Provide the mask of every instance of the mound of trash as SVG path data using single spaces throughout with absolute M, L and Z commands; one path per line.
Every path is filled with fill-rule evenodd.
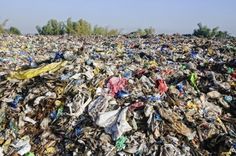
M 211 40 L 189 36 L 173 35 L 162 35 L 141 37 L 126 35 L 121 35 L 117 37 L 91 37 L 55 36 L 0 36 L 0 155 L 22 155 L 26 156 L 43 155 L 104 155 L 108 156 L 117 155 L 123 156 L 128 155 L 194 156 L 203 155 L 235 155 L 236 145 L 236 65 L 236 40 Z

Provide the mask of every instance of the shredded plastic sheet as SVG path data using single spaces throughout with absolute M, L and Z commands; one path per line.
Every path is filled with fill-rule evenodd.
M 22 71 L 11 72 L 10 75 L 9 79 L 20 79 L 18 80 L 29 79 L 35 77 L 43 73 L 50 72 L 48 71 L 53 72 L 54 72 L 58 70 L 62 67 L 66 65 L 67 63 L 67 61 L 64 61 L 60 62 L 52 63 L 42 67 L 31 69 L 26 70 Z

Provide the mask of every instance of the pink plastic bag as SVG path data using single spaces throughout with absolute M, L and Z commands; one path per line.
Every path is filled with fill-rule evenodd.
M 125 89 L 126 85 L 127 87 L 128 81 L 128 80 L 124 78 L 112 77 L 108 82 L 108 87 L 110 90 L 110 94 L 114 97 L 117 92 L 121 90 Z
M 166 91 L 167 93 L 168 87 L 165 81 L 161 79 L 157 79 L 159 80 L 156 80 L 156 88 L 158 88 L 158 90 L 160 93 L 160 95 L 164 94 Z

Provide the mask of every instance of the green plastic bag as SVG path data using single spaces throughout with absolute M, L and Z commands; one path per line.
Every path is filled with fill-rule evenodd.
M 194 72 L 192 73 L 191 74 L 189 77 L 190 84 L 195 88 L 195 90 L 199 91 L 199 90 L 196 83 L 197 81 L 197 74 Z
M 118 138 L 117 142 L 116 140 L 116 145 L 115 145 L 118 151 L 120 151 L 125 148 L 126 145 L 125 144 L 126 140 L 127 142 L 127 137 L 123 136 L 119 137 L 121 138 Z
M 234 71 L 234 69 L 230 67 L 228 67 L 227 72 L 229 74 L 233 73 Z
M 25 156 L 35 156 L 33 152 L 29 152 L 25 154 L 23 155 Z

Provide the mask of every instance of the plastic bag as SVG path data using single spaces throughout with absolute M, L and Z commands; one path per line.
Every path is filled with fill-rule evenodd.
M 128 82 L 128 80 L 124 78 L 112 77 L 108 82 L 108 88 L 110 88 L 110 94 L 113 96 L 115 96 L 116 93 L 118 93 L 118 91 L 125 89 L 126 86 Z
M 104 127 L 106 132 L 112 135 L 113 140 L 115 140 L 119 138 L 122 134 L 131 130 L 132 130 L 132 128 L 128 123 L 126 120 L 126 115 L 128 108 L 129 107 L 127 107 L 123 109 L 119 108 L 118 109 L 114 111 L 106 112 L 100 115 L 99 116 L 96 122 L 97 125 L 101 127 Z
M 122 136 L 119 138 L 118 139 L 116 142 L 116 147 L 118 151 L 119 151 L 125 148 L 126 145 L 125 144 L 126 140 L 127 142 L 127 137 Z
M 22 71 L 12 72 L 10 73 L 10 77 L 7 78 L 10 79 L 20 79 L 20 80 L 32 78 L 37 76 L 43 73 L 45 73 L 49 71 L 54 72 L 58 70 L 62 67 L 66 65 L 68 63 L 65 61 L 63 62 L 52 63 L 45 66 L 33 69 L 30 69 Z
M 156 82 L 156 89 L 157 87 L 160 93 L 160 95 L 163 95 L 166 91 L 167 93 L 168 88 L 166 82 L 164 80 L 160 79 L 159 78 Z
M 17 153 L 22 156 L 23 155 L 29 152 L 30 152 L 31 148 L 30 142 L 30 138 L 29 136 L 25 136 L 16 142 L 11 144 L 11 146 L 12 146 L 17 149 Z
M 95 121 L 98 115 L 98 113 L 100 113 L 105 112 L 107 108 L 109 103 L 108 102 L 109 98 L 106 96 L 100 95 L 102 96 L 99 96 L 93 101 L 89 104 L 88 109 L 88 113 L 93 119 Z
M 195 89 L 196 90 L 198 91 L 199 90 L 196 83 L 197 81 L 197 75 L 194 71 L 192 74 L 191 72 L 191 76 L 190 74 L 189 79 L 191 84 Z

